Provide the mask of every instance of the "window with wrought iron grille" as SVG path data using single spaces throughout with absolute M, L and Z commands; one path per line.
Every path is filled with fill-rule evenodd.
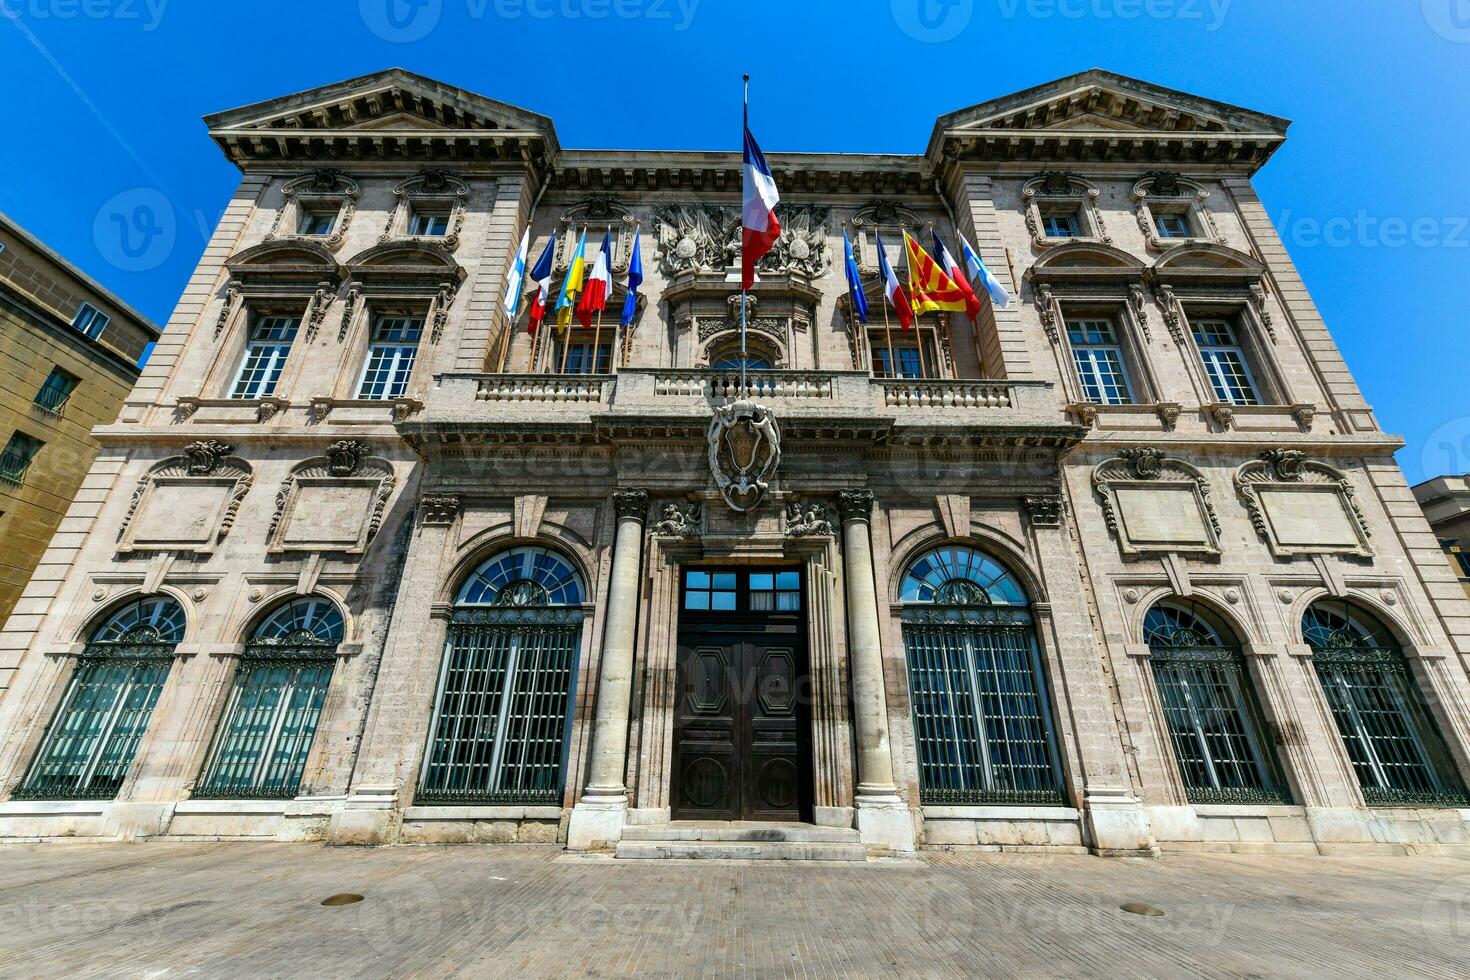
M 45 411 L 55 415 L 61 415 L 66 403 L 78 384 L 78 379 L 59 368 L 54 367 L 35 395 L 34 404 Z
M 229 397 L 236 399 L 250 399 L 265 398 L 273 395 L 301 322 L 298 317 L 271 315 L 255 317 L 241 364 Z
M 401 398 L 407 391 L 424 325 L 423 318 L 400 316 L 380 316 L 375 319 L 357 395 L 359 399 L 379 400 Z
M 1260 397 L 1244 350 L 1238 339 L 1235 326 L 1225 319 L 1200 319 L 1192 323 L 1194 336 L 1205 371 L 1217 399 L 1222 403 L 1245 406 L 1261 404 Z
M 255 628 L 240 659 L 230 697 L 220 727 L 194 796 L 198 798 L 291 798 L 297 795 L 333 670 L 344 627 L 341 614 L 334 602 L 317 595 L 295 598 L 275 610 Z
M 1129 383 L 1122 348 L 1118 341 L 1113 321 L 1105 318 L 1067 319 L 1068 336 L 1077 370 L 1083 401 L 1099 404 L 1131 404 L 1134 400 Z
M 460 588 L 453 609 L 429 733 L 429 743 L 416 797 L 422 803 L 461 803 L 559 805 L 563 797 L 567 736 L 581 637 L 584 589 L 580 578 L 565 558 L 542 547 L 520 547 L 497 555 L 477 568 Z
M 1368 806 L 1470 806 L 1463 784 L 1397 643 L 1380 621 L 1362 609 L 1342 601 L 1326 600 L 1313 604 L 1302 617 L 1303 637 L 1312 649 L 1313 664 Z
M 177 644 L 183 640 L 185 621 L 182 609 L 170 597 L 152 596 L 133 600 L 114 612 L 93 632 L 77 662 L 60 705 L 46 731 L 28 773 L 14 796 L 18 799 L 113 799 L 124 782 L 169 672 Z
M 22 483 L 34 459 L 44 445 L 43 441 L 19 431 L 14 431 L 0 455 L 0 482 L 17 486 Z
M 1061 804 L 1065 803 L 1048 696 L 1028 600 L 1016 579 L 993 559 L 963 545 L 948 545 L 924 554 L 910 565 L 902 582 L 902 626 L 919 767 L 921 801 L 931 804 Z
M 1200 804 L 1284 804 L 1290 801 L 1277 766 L 1236 636 L 1216 616 L 1197 604 L 1172 601 L 1156 604 L 1144 618 L 1144 639 L 1150 650 L 1152 670 L 1170 741 L 1189 802 Z

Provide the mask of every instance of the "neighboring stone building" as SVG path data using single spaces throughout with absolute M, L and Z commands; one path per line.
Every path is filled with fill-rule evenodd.
M 1249 182 L 1284 140 L 1284 120 L 1094 70 L 943 116 L 922 155 L 771 154 L 785 230 L 750 297 L 745 383 L 739 344 L 737 153 L 564 150 L 547 118 L 396 69 L 209 117 L 210 132 L 244 177 L 120 421 L 102 432 L 103 450 L 47 562 L 71 567 L 63 583 L 38 582 L 6 641 L 26 652 L 0 703 L 0 833 L 11 837 L 146 836 L 403 841 L 550 840 L 634 856 L 713 853 L 848 858 L 942 844 L 1148 854 L 1167 848 L 1396 851 L 1466 844 L 1470 610 L 1392 458 L 1401 440 L 1380 431 Z M 1017 301 L 977 317 L 927 315 L 912 332 L 884 327 L 875 248 L 881 230 L 897 263 L 901 226 L 928 240 L 931 225 L 954 249 L 963 234 Z M 615 242 L 613 313 L 563 342 L 500 310 L 514 249 L 529 223 L 531 262 L 557 233 L 554 302 L 577 234 Z M 865 329 L 852 318 L 840 260 L 844 228 L 853 241 L 874 321 Z M 632 327 L 617 326 L 633 238 L 640 236 L 646 276 Z M 771 821 L 757 832 L 692 821 Z
M 0 213 L 0 625 L 10 616 L 85 478 L 100 446 L 90 433 L 94 426 L 113 422 L 140 373 L 138 364 L 147 345 L 158 338 L 158 328 L 7 217 Z M 50 567 L 39 573 L 33 599 L 15 627 L 28 631 L 54 598 L 67 568 Z M 13 646 L 0 642 L 0 672 L 10 673 L 28 642 Z M 65 532 L 79 540 L 87 526 L 75 526 Z
M 1457 578 L 1470 596 L 1470 475 L 1450 475 L 1433 478 L 1416 485 L 1411 489 L 1442 547 Z

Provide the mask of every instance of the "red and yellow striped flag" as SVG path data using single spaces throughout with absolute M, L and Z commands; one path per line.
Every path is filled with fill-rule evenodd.
M 907 259 L 910 297 L 914 314 L 918 315 L 929 311 L 967 311 L 967 298 L 965 294 L 936 262 L 905 230 L 903 234 Z

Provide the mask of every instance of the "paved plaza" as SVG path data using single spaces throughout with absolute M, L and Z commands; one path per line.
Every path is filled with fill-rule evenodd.
M 930 852 L 914 863 L 861 865 L 764 862 L 614 862 L 562 857 L 556 848 L 463 846 L 356 849 L 309 845 L 144 843 L 6 847 L 0 850 L 0 971 L 6 976 L 571 976 L 1203 976 L 1464 977 L 1470 967 L 1470 860 L 1448 858 L 1176 856 L 1155 860 Z M 1149 903 L 1166 913 L 1160 918 L 1120 910 L 1130 900 Z M 365 896 L 359 903 L 324 908 L 322 900 L 340 892 Z

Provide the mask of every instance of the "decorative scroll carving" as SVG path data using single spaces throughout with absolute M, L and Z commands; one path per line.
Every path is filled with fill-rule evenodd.
M 727 300 L 731 315 L 723 318 L 699 316 L 697 337 L 701 345 L 717 335 L 740 329 L 740 316 L 741 294 L 733 292 Z M 781 317 L 769 316 L 757 316 L 758 296 L 746 295 L 746 331 L 766 334 L 781 343 L 784 349 L 787 336 L 787 320 Z
M 1222 404 L 1217 404 L 1210 407 L 1209 412 L 1210 416 L 1219 429 L 1223 432 L 1232 430 L 1234 423 L 1234 411 L 1232 407 Z
M 344 342 L 348 332 L 358 303 L 362 294 L 361 286 L 356 283 L 352 283 L 348 287 L 344 301 L 344 306 L 339 328 L 338 343 Z
M 169 550 L 206 553 L 226 537 L 233 526 L 239 507 L 253 483 L 252 468 L 244 460 L 234 455 L 232 445 L 215 440 L 206 440 L 187 444 L 182 454 L 164 459 L 149 469 L 136 484 L 118 532 L 121 552 L 140 550 Z M 176 529 L 178 533 L 166 536 L 154 527 L 144 540 L 139 540 L 134 520 L 145 507 L 145 502 L 162 487 L 181 487 L 189 494 L 187 500 L 176 501 L 163 513 L 149 523 Z M 219 488 L 215 495 L 208 491 L 212 487 Z M 189 493 L 196 488 L 203 493 Z
M 787 506 L 785 517 L 785 532 L 788 537 L 802 537 L 829 536 L 833 534 L 832 512 L 825 503 L 814 501 L 805 502 L 791 501 Z
M 1312 405 L 1300 405 L 1292 408 L 1292 416 L 1303 432 L 1308 433 L 1312 431 L 1317 409 Z
M 1209 483 L 1201 471 L 1155 447 L 1129 447 L 1094 468 L 1091 480 L 1109 531 L 1117 540 L 1124 556 L 1165 553 L 1189 553 L 1218 554 L 1221 526 L 1211 499 Z
M 734 209 L 712 204 L 674 204 L 660 207 L 653 211 L 653 226 L 658 245 L 658 262 L 660 271 L 667 277 L 693 272 L 715 272 L 723 270 L 739 254 L 740 232 L 740 214 Z
M 353 440 L 342 440 L 331 445 L 327 450 L 328 470 L 332 476 L 341 477 L 354 476 L 362 460 L 371 450 L 365 443 Z
M 1215 243 L 1224 245 L 1225 241 L 1205 203 L 1209 196 L 1208 189 L 1193 181 L 1185 179 L 1176 172 L 1151 172 L 1135 183 L 1131 192 L 1137 223 L 1148 248 L 1158 251 L 1184 244 Z M 1186 209 L 1186 219 L 1192 229 L 1198 233 L 1186 238 L 1160 238 L 1150 200 L 1161 202 L 1174 202 L 1175 209 L 1182 206 Z
M 1049 341 L 1054 344 L 1060 343 L 1060 326 L 1064 322 L 1060 305 L 1049 284 L 1041 283 L 1036 288 L 1034 301 Z
M 1163 319 L 1175 343 L 1180 345 L 1184 344 L 1184 325 L 1185 319 L 1182 305 L 1170 285 L 1162 284 L 1157 287 L 1156 293 L 1161 309 Z
M 353 440 L 342 440 L 330 446 L 324 455 L 307 459 L 292 469 L 279 486 L 267 535 L 271 552 L 297 551 L 361 553 L 380 529 L 387 503 L 396 484 L 393 466 L 385 458 L 368 456 L 369 446 Z
M 1045 172 L 1029 180 L 1022 188 L 1022 198 L 1027 228 L 1037 249 L 1044 249 L 1065 242 L 1076 242 L 1076 238 L 1062 239 L 1050 238 L 1045 233 L 1042 217 L 1040 199 L 1045 198 L 1049 206 L 1059 203 L 1077 205 L 1080 221 L 1085 224 L 1083 237 L 1111 245 L 1113 239 L 1107 232 L 1101 211 L 1098 206 L 1100 190 L 1079 176 L 1062 172 Z
M 774 414 L 770 409 L 743 398 L 716 409 L 707 434 L 709 467 L 718 489 L 729 507 L 738 512 L 750 511 L 761 502 L 779 465 L 781 457 L 780 429 Z
M 1148 311 L 1149 301 L 1145 288 L 1139 283 L 1129 284 L 1129 292 L 1128 296 L 1129 304 L 1137 320 L 1145 342 L 1151 342 L 1151 331 L 1149 325 Z
M 429 170 L 407 179 L 394 186 L 395 201 L 388 215 L 384 231 L 379 238 L 380 243 L 388 242 L 392 238 L 405 204 L 417 200 L 426 202 L 443 201 L 451 204 L 452 211 L 447 232 L 444 236 L 426 237 L 419 240 L 451 252 L 455 250 L 459 244 L 471 191 L 470 185 L 461 178 L 439 170 Z
M 1156 410 L 1164 431 L 1174 431 L 1183 408 L 1179 403 L 1169 402 L 1162 402 L 1157 405 Z
M 309 303 L 305 340 L 308 344 L 314 339 L 325 317 L 332 300 L 334 285 L 326 281 L 318 284 Z
M 615 232 L 611 270 L 618 273 L 625 272 L 630 260 L 634 230 L 637 224 L 635 214 L 614 195 L 592 195 L 571 205 L 561 214 L 560 221 L 565 226 L 587 225 L 608 227 Z M 553 265 L 556 273 L 564 273 L 568 270 L 575 243 L 573 234 L 566 233 L 559 236 Z
M 338 215 L 328 236 L 300 236 L 320 240 L 330 249 L 335 250 L 342 244 L 356 210 L 360 192 L 360 185 L 347 175 L 335 170 L 318 170 L 287 182 L 283 189 L 286 206 L 277 211 L 274 221 L 263 240 L 268 241 L 278 237 L 284 217 L 294 203 L 297 209 L 309 208 L 313 204 L 331 204 L 337 207 Z
M 1251 308 L 1265 329 L 1272 344 L 1277 343 L 1277 337 L 1273 322 L 1267 303 L 1267 299 L 1264 287 L 1258 282 L 1249 284 L 1248 289 Z
M 654 535 L 679 538 L 697 538 L 702 534 L 703 524 L 703 508 L 699 502 L 671 502 L 663 503 L 661 511 L 662 517 L 652 525 L 651 530 Z
M 1028 496 L 1023 499 L 1023 504 L 1031 524 L 1036 527 L 1060 527 L 1062 522 L 1063 508 L 1062 497 L 1058 494 L 1046 494 L 1048 495 Z
M 1302 451 L 1278 448 L 1263 451 L 1258 459 L 1239 466 L 1234 477 L 1235 489 L 1249 512 L 1253 527 L 1278 557 L 1331 553 L 1371 556 L 1369 525 L 1355 498 L 1355 490 L 1345 474 L 1321 461 L 1309 459 Z
M 452 523 L 461 506 L 461 497 L 456 494 L 422 494 L 418 501 L 418 509 L 423 524 L 440 526 Z
M 225 328 L 242 294 L 241 286 L 233 280 L 226 285 L 225 297 L 216 322 L 214 332 L 214 339 L 218 340 Z
M 886 226 L 903 226 L 918 227 L 924 225 L 924 220 L 915 212 L 894 202 L 874 199 L 867 202 L 854 211 L 850 220 L 854 228 L 861 230 Z

